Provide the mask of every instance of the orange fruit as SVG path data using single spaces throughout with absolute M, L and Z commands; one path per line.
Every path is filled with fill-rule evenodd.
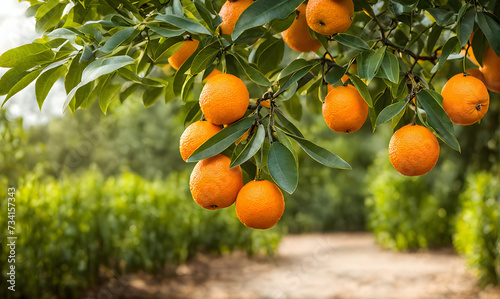
M 489 95 L 486 87 L 483 82 L 477 78 L 460 73 L 449 79 L 443 88 L 441 94 L 443 96 L 443 100 L 442 104 L 444 109 L 453 123 L 461 125 L 470 125 L 475 123 L 481 119 L 484 116 L 488 109 L 489 103 Z
M 221 74 L 223 73 L 217 69 L 213 69 L 212 72 L 203 79 L 203 82 L 205 82 L 209 80 L 216 75 Z
M 230 124 L 244 116 L 249 104 L 249 93 L 247 88 L 242 80 L 235 76 L 230 74 L 219 74 L 211 78 L 204 86 L 200 95 L 200 105 L 201 109 L 204 114 L 206 119 L 210 122 L 217 125 Z
M 258 229 L 267 229 L 273 227 L 279 220 L 283 214 L 285 206 L 284 198 L 280 189 L 272 182 L 265 180 L 258 181 L 251 181 L 243 186 L 238 194 L 236 201 L 236 213 L 239 220 L 247 227 Z
M 306 4 L 304 3 L 297 8 L 295 20 L 289 28 L 281 33 L 284 41 L 290 48 L 298 52 L 317 52 L 321 45 L 321 44 L 318 40 L 312 39 L 309 33 L 306 18 Z
M 483 59 L 483 65 L 480 69 L 484 76 L 486 83 L 487 88 L 494 92 L 500 93 L 500 57 L 496 55 L 490 45 L 484 54 Z
M 408 176 L 419 176 L 427 173 L 434 167 L 438 160 L 440 149 L 437 139 L 433 133 L 424 126 L 408 124 L 395 132 L 392 137 L 389 144 L 389 154 L 391 163 L 396 170 L 403 175 Z
M 231 35 L 237 21 L 244 10 L 253 3 L 253 0 L 227 0 L 221 8 L 219 15 L 222 19 L 222 23 L 220 25 L 221 33 L 224 34 Z
M 209 122 L 205 121 L 196 121 L 187 127 L 180 137 L 180 151 L 182 159 L 186 161 L 191 154 L 202 144 L 213 136 L 221 130 L 221 128 Z
M 269 109 L 270 109 L 270 101 L 268 100 L 263 100 L 265 101 L 261 101 L 260 104 L 265 107 Z
M 204 208 L 212 210 L 228 207 L 232 205 L 236 199 L 238 193 L 243 186 L 243 178 L 240 166 L 229 168 L 231 159 L 219 153 L 218 155 L 199 161 L 193 170 L 190 177 L 190 188 L 193 198 L 197 204 Z
M 476 78 L 480 80 L 486 85 L 486 82 L 483 73 L 478 69 L 468 69 L 466 72 L 467 74 Z
M 342 83 L 346 84 L 344 83 L 348 81 L 346 80 L 349 80 L 349 78 L 347 74 L 345 74 L 341 79 Z M 334 86 L 330 85 L 328 85 L 327 88 L 328 93 L 335 88 Z
M 340 86 L 335 88 L 329 92 L 322 107 L 323 117 L 327 125 L 334 131 L 340 133 L 349 133 L 354 132 L 360 129 L 364 123 L 367 117 L 369 108 L 367 104 L 363 99 L 355 87 L 351 85 L 346 86 Z
M 186 40 L 182 46 L 170 57 L 168 59 L 169 64 L 175 69 L 178 70 L 181 66 L 196 50 L 198 46 L 199 42 L 200 41 L 194 40 Z
M 354 11 L 354 5 L 352 0 L 310 0 L 307 5 L 306 14 L 307 23 L 311 29 L 320 34 L 328 36 L 346 31 L 350 26 L 352 22 Z

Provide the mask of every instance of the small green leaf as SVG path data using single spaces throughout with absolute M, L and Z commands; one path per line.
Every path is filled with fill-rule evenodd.
M 327 150 L 304 138 L 293 135 L 285 132 L 289 136 L 296 141 L 307 154 L 313 159 L 319 163 L 325 166 L 333 168 L 346 169 L 352 169 L 350 165 L 345 161 L 337 155 Z
M 227 53 L 234 57 L 250 80 L 259 85 L 269 87 L 267 86 L 271 86 L 271 83 L 267 77 L 261 73 L 258 69 L 248 63 L 247 60 L 237 54 L 232 52 Z
M 202 34 L 213 35 L 207 28 L 190 18 L 181 17 L 174 15 L 167 15 L 161 14 L 156 17 L 156 20 L 159 20 L 179 28 L 185 29 L 187 31 L 194 34 Z
M 307 61 L 300 59 L 294 61 L 283 70 L 277 78 L 280 78 L 279 82 L 281 86 L 277 94 L 278 95 L 286 91 L 290 87 L 309 73 L 310 70 L 320 63 L 318 60 Z
M 431 55 L 433 53 L 436 43 L 441 35 L 442 31 L 443 31 L 443 27 L 439 26 L 435 23 L 434 23 L 432 28 L 427 38 L 426 50 L 429 55 Z
M 269 38 L 264 41 L 258 48 L 255 55 L 256 59 L 255 60 L 258 67 L 263 73 L 266 73 L 273 70 L 278 67 L 282 60 L 284 55 L 284 44 L 283 39 L 273 38 Z
M 265 139 L 265 127 L 261 124 L 253 135 L 250 140 L 246 145 L 241 153 L 231 162 L 230 167 L 231 168 L 241 165 L 255 155 L 261 147 Z
M 300 101 L 300 99 L 297 94 L 294 93 L 292 97 L 288 100 L 283 102 L 286 109 L 290 116 L 294 118 L 295 120 L 300 121 L 303 112 L 302 105 Z
M 366 85 L 358 76 L 351 74 L 349 74 L 349 78 L 365 101 L 368 105 L 369 107 L 373 107 L 373 102 L 369 91 Z
M 295 10 L 302 4 L 303 0 L 284 0 L 264 1 L 260 0 L 253 3 L 241 14 L 236 23 L 232 35 L 232 39 L 235 40 L 247 29 L 260 26 L 269 22 L 275 19 L 286 19 L 291 13 L 295 13 Z
M 428 11 L 440 26 L 445 26 L 453 22 L 454 17 L 454 13 L 448 10 L 441 9 L 439 8 L 427 8 L 426 10 Z
M 393 54 L 389 52 L 386 52 L 383 59 L 381 64 L 380 69 L 377 75 L 380 77 L 385 78 L 392 82 L 393 83 L 398 83 L 399 81 L 399 65 L 398 58 Z
M 56 67 L 46 71 L 40 75 L 36 82 L 35 87 L 35 92 L 38 105 L 41 111 L 43 103 L 44 102 L 48 94 L 52 87 L 58 79 L 64 75 L 68 69 L 68 65 L 64 64 L 63 65 Z
M 351 35 L 343 33 L 341 33 L 334 36 L 333 39 L 342 44 L 351 48 L 353 48 L 362 51 L 370 51 L 370 48 L 366 42 L 358 37 Z
M 55 55 L 53 51 L 44 44 L 36 43 L 31 43 L 33 44 L 28 44 L 8 50 L 0 56 L 0 67 L 9 68 L 16 67 L 22 65 L 26 65 L 28 68 L 44 62 L 48 62 L 52 60 Z
M 198 101 L 190 101 L 185 103 L 186 109 L 183 111 L 187 111 L 187 113 L 185 113 L 184 125 L 185 127 L 189 124 L 195 119 L 196 119 L 198 115 L 201 115 L 201 111 L 200 106 Z
M 497 18 L 489 12 L 478 12 L 476 16 L 476 21 L 479 26 L 487 39 L 490 45 L 498 57 L 500 55 L 500 39 L 498 35 L 500 31 L 500 25 Z
M 145 108 L 151 107 L 159 98 L 162 93 L 164 88 L 160 87 L 146 87 L 142 97 L 142 101 Z
M 455 52 L 459 52 L 457 50 L 460 48 L 458 39 L 455 35 L 454 37 L 450 38 L 444 45 L 440 56 L 437 64 L 432 68 L 431 73 L 435 73 L 439 71 L 442 67 L 450 55 Z
M 277 126 L 285 131 L 295 135 L 296 136 L 303 137 L 303 135 L 300 131 L 292 122 L 288 120 L 280 110 L 276 109 L 275 112 L 275 116 L 277 116 L 278 121 L 283 125 L 279 126 L 279 125 Z
M 325 76 L 325 80 L 326 80 L 328 84 L 333 86 L 335 84 L 344 76 L 347 70 L 344 68 L 340 66 L 336 65 L 335 64 Z
M 457 28 L 457 35 L 459 39 L 461 48 L 462 47 L 464 47 L 467 43 L 473 30 L 474 26 L 475 11 L 471 8 L 465 15 L 458 23 Z
M 438 136 L 448 145 L 455 150 L 460 152 L 460 146 L 456 138 L 453 134 L 453 125 L 440 103 L 442 100 L 441 94 L 429 89 L 425 89 L 416 94 L 417 100 L 425 111 L 427 115 L 427 120 L 430 126 L 435 129 Z
M 225 128 L 217 133 L 195 150 L 191 156 L 187 160 L 187 162 L 194 162 L 211 157 L 225 150 L 246 132 L 250 128 L 254 121 L 254 118 L 245 118 Z
M 398 102 L 390 105 L 384 108 L 377 117 L 376 126 L 378 126 L 393 119 L 395 116 L 399 115 L 406 105 L 406 101 L 400 101 Z
M 270 147 L 270 148 L 267 160 L 267 165 L 271 176 L 278 186 L 280 186 L 286 193 L 292 194 L 295 190 L 298 184 L 298 165 L 293 155 L 288 148 L 279 142 L 273 142 Z
M 119 97 L 121 88 L 120 84 L 115 83 L 113 84 L 106 84 L 102 90 L 101 91 L 99 97 L 99 105 L 101 109 L 101 110 L 105 115 L 107 112 L 107 110 L 112 101 Z
M 185 30 L 181 29 L 169 29 L 152 25 L 147 25 L 147 27 L 151 29 L 154 32 L 158 34 L 163 37 L 165 37 L 167 38 L 180 36 L 181 34 L 185 32 Z
M 221 51 L 219 43 L 215 41 L 201 49 L 195 57 L 191 66 L 190 74 L 194 75 L 199 73 L 206 69 L 215 59 L 217 55 Z
M 121 30 L 117 32 L 107 40 L 103 47 L 99 49 L 102 53 L 107 54 L 113 52 L 115 49 L 129 38 L 134 35 L 140 33 L 133 27 L 129 27 L 131 28 L 126 28 Z
M 25 73 L 25 74 L 20 80 L 15 83 L 9 91 L 5 99 L 2 104 L 2 106 L 14 95 L 26 87 L 38 77 L 42 70 L 43 69 L 38 69 L 36 70 L 30 71 Z
M 381 65 L 383 60 L 386 47 L 382 47 L 374 51 L 369 51 L 363 52 L 357 57 L 358 73 L 359 77 L 367 80 L 368 82 L 372 80 L 379 69 Z

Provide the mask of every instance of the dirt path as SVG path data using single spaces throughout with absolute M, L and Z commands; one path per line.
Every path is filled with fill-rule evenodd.
M 426 298 L 461 298 L 477 298 L 500 299 L 500 289 L 490 289 L 481 292 L 476 286 L 474 277 L 466 268 L 464 260 L 456 255 L 450 250 L 442 250 L 435 252 L 399 253 L 383 250 L 374 244 L 373 235 L 364 233 L 356 234 L 337 233 L 324 235 L 314 234 L 285 237 L 280 247 L 278 256 L 274 258 L 248 258 L 242 252 L 220 257 L 201 255 L 189 263 L 178 268 L 176 278 L 158 280 L 146 275 L 138 274 L 126 277 L 126 288 L 120 289 L 119 296 L 130 298 Z

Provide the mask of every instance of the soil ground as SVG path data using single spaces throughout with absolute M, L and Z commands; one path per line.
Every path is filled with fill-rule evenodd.
M 159 278 L 140 273 L 124 276 L 114 282 L 100 289 L 101 297 L 140 298 L 308 298 L 350 298 L 354 299 L 369 298 L 398 298 L 423 299 L 446 298 L 469 299 L 500 299 L 500 288 L 489 288 L 482 290 L 476 286 L 476 280 L 472 272 L 467 269 L 464 259 L 456 255 L 451 248 L 413 253 L 397 253 L 382 249 L 374 244 L 373 235 L 366 233 L 335 233 L 324 234 L 289 235 L 284 238 L 275 257 L 247 257 L 245 253 L 241 252 L 221 256 L 199 255 L 189 262 L 177 268 L 175 276 Z

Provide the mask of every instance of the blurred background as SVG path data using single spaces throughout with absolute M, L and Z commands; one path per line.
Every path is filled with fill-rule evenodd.
M 0 252 L 0 266 L 3 276 L 7 272 L 6 221 L 7 188 L 16 187 L 16 232 L 18 236 L 16 251 L 16 298 L 81 298 L 146 297 L 150 298 L 206 296 L 221 298 L 244 297 L 299 298 L 332 296 L 321 291 L 330 284 L 341 283 L 324 271 L 325 285 L 312 285 L 299 291 L 290 286 L 306 282 L 307 277 L 275 280 L 276 292 L 242 294 L 237 291 L 248 288 L 224 273 L 234 273 L 248 279 L 257 279 L 242 269 L 267 273 L 284 264 L 283 255 L 297 262 L 307 271 L 316 272 L 327 260 L 370 247 L 350 262 L 357 265 L 357 272 L 382 254 L 398 252 L 403 259 L 411 257 L 394 275 L 404 275 L 434 255 L 435 262 L 452 258 L 452 263 L 467 264 L 473 281 L 469 290 L 454 289 L 441 297 L 417 293 L 417 297 L 405 296 L 404 289 L 397 296 L 410 298 L 472 298 L 500 283 L 500 94 L 491 93 L 490 108 L 480 124 L 454 128 L 463 152 L 457 153 L 442 143 L 438 165 L 424 177 L 406 178 L 397 173 L 390 165 L 387 148 L 392 133 L 390 125 L 382 125 L 374 134 L 368 121 L 359 132 L 348 135 L 333 134 L 323 122 L 320 108 L 301 97 L 302 109 L 292 112 L 305 136 L 341 156 L 352 165 L 353 170 L 345 171 L 326 168 L 312 160 L 297 147 L 300 166 L 299 186 L 293 195 L 285 195 L 285 214 L 277 226 L 267 231 L 250 230 L 238 222 L 233 207 L 215 212 L 204 210 L 193 202 L 189 190 L 189 175 L 194 165 L 183 162 L 178 151 L 179 138 L 184 129 L 181 101 L 166 104 L 160 101 L 148 109 L 143 107 L 140 99 L 131 98 L 123 104 L 113 103 L 105 116 L 96 105 L 72 114 L 60 111 L 65 95 L 61 85 L 50 93 L 42 111 L 38 110 L 32 87 L 14 96 L 0 113 L 0 211 L 0 234 L 2 241 Z M 2 0 L 0 7 L 0 31 L 7 42 L 0 44 L 0 52 L 35 39 L 33 20 L 23 17 L 27 5 L 13 0 Z M 374 281 L 371 290 L 338 293 L 340 298 L 392 298 L 391 287 L 385 286 L 386 293 L 374 290 L 380 284 Z M 453 75 L 461 71 L 462 60 L 448 62 L 434 82 L 437 90 Z M 196 285 L 205 290 L 210 279 L 220 282 L 226 278 L 233 287 L 204 293 L 196 293 Z M 321 255 L 322 242 L 336 254 L 301 262 L 302 251 Z M 0 283 L 0 298 L 12 298 L 4 277 Z M 462 267 L 445 269 L 450 264 L 443 264 L 439 271 L 449 271 L 452 279 Z M 126 274 L 127 288 L 112 288 Z M 396 255 L 386 256 L 388 264 L 400 261 Z M 380 267 L 374 277 L 383 276 L 385 267 Z M 285 57 L 298 55 L 287 47 Z M 346 270 L 338 274 L 344 279 L 351 273 Z M 488 295 L 496 299 L 499 292 L 494 291 Z M 338 250 L 338 244 L 347 244 L 344 250 Z

